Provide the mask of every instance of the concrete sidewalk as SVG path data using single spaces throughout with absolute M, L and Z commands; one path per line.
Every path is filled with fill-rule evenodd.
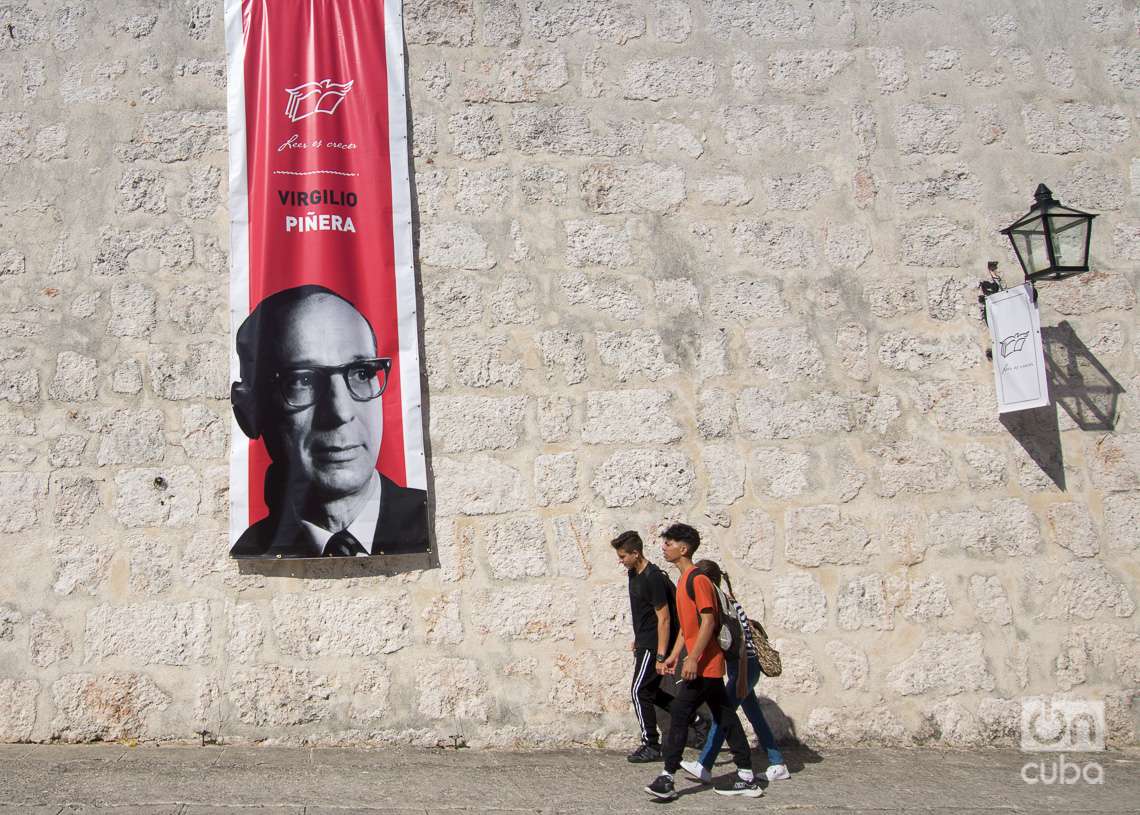
M 768 786 L 762 799 L 718 797 L 710 788 L 678 778 L 679 800 L 659 804 L 642 791 L 660 766 L 628 764 L 619 753 L 593 751 L 508 753 L 467 750 L 375 749 L 292 749 L 259 747 L 127 747 L 115 745 L 0 745 L 0 813 L 86 813 L 200 815 L 204 813 L 243 813 L 255 810 L 306 815 L 358 812 L 398 814 L 476 812 L 499 813 L 686 813 L 759 809 L 813 813 L 1036 813 L 1040 812 L 1135 813 L 1140 810 L 1140 752 L 1066 755 L 1067 763 L 1097 762 L 1103 769 L 1104 784 L 1026 784 L 1021 771 L 1027 762 L 1052 766 L 1058 755 L 1000 750 L 965 752 L 863 749 L 789 753 L 793 779 Z M 727 780 L 731 765 L 719 765 L 717 775 Z

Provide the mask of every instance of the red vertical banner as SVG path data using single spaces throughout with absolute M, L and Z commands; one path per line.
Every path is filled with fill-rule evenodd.
M 245 558 L 395 555 L 428 552 L 415 284 L 412 263 L 402 15 L 400 0 L 226 0 L 231 236 L 232 401 L 235 419 L 230 475 L 232 555 Z

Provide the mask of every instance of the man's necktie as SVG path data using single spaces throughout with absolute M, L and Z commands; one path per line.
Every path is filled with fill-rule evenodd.
M 331 536 L 324 550 L 324 556 L 328 557 L 347 556 L 353 556 L 366 553 L 365 549 L 355 537 L 347 530 L 343 530 Z

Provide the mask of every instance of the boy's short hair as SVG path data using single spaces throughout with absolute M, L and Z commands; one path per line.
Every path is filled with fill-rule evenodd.
M 686 524 L 680 523 L 674 523 L 667 528 L 662 534 L 663 538 L 685 544 L 689 547 L 688 555 L 690 559 L 699 547 L 700 543 L 700 536 L 696 529 Z
M 641 536 L 636 531 L 630 530 L 622 533 L 611 541 L 611 546 L 616 550 L 622 550 L 643 554 L 644 546 Z

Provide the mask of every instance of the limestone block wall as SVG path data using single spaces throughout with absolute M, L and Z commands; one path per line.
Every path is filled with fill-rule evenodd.
M 229 741 L 438 744 L 628 746 L 633 740 L 625 580 L 606 542 L 618 530 L 692 521 L 784 654 L 785 675 L 761 685 L 779 729 L 812 744 L 1011 744 L 1023 697 L 1057 695 L 1105 701 L 1112 743 L 1135 742 L 1140 672 L 1136 609 L 1140 507 L 1136 291 L 1140 244 L 1137 4 L 1131 0 L 1032 3 L 973 0 L 407 0 L 407 45 L 438 570 L 390 576 L 359 562 L 241 569 L 226 557 L 228 381 L 225 71 L 220 0 L 36 2 L 0 6 L 0 536 L 0 740 L 193 739 L 201 729 Z M 1093 273 L 1040 288 L 1057 405 L 999 422 L 975 295 L 989 259 L 1013 283 L 1016 267 L 997 230 L 1025 211 L 1042 180 L 1065 202 L 1097 212 Z

